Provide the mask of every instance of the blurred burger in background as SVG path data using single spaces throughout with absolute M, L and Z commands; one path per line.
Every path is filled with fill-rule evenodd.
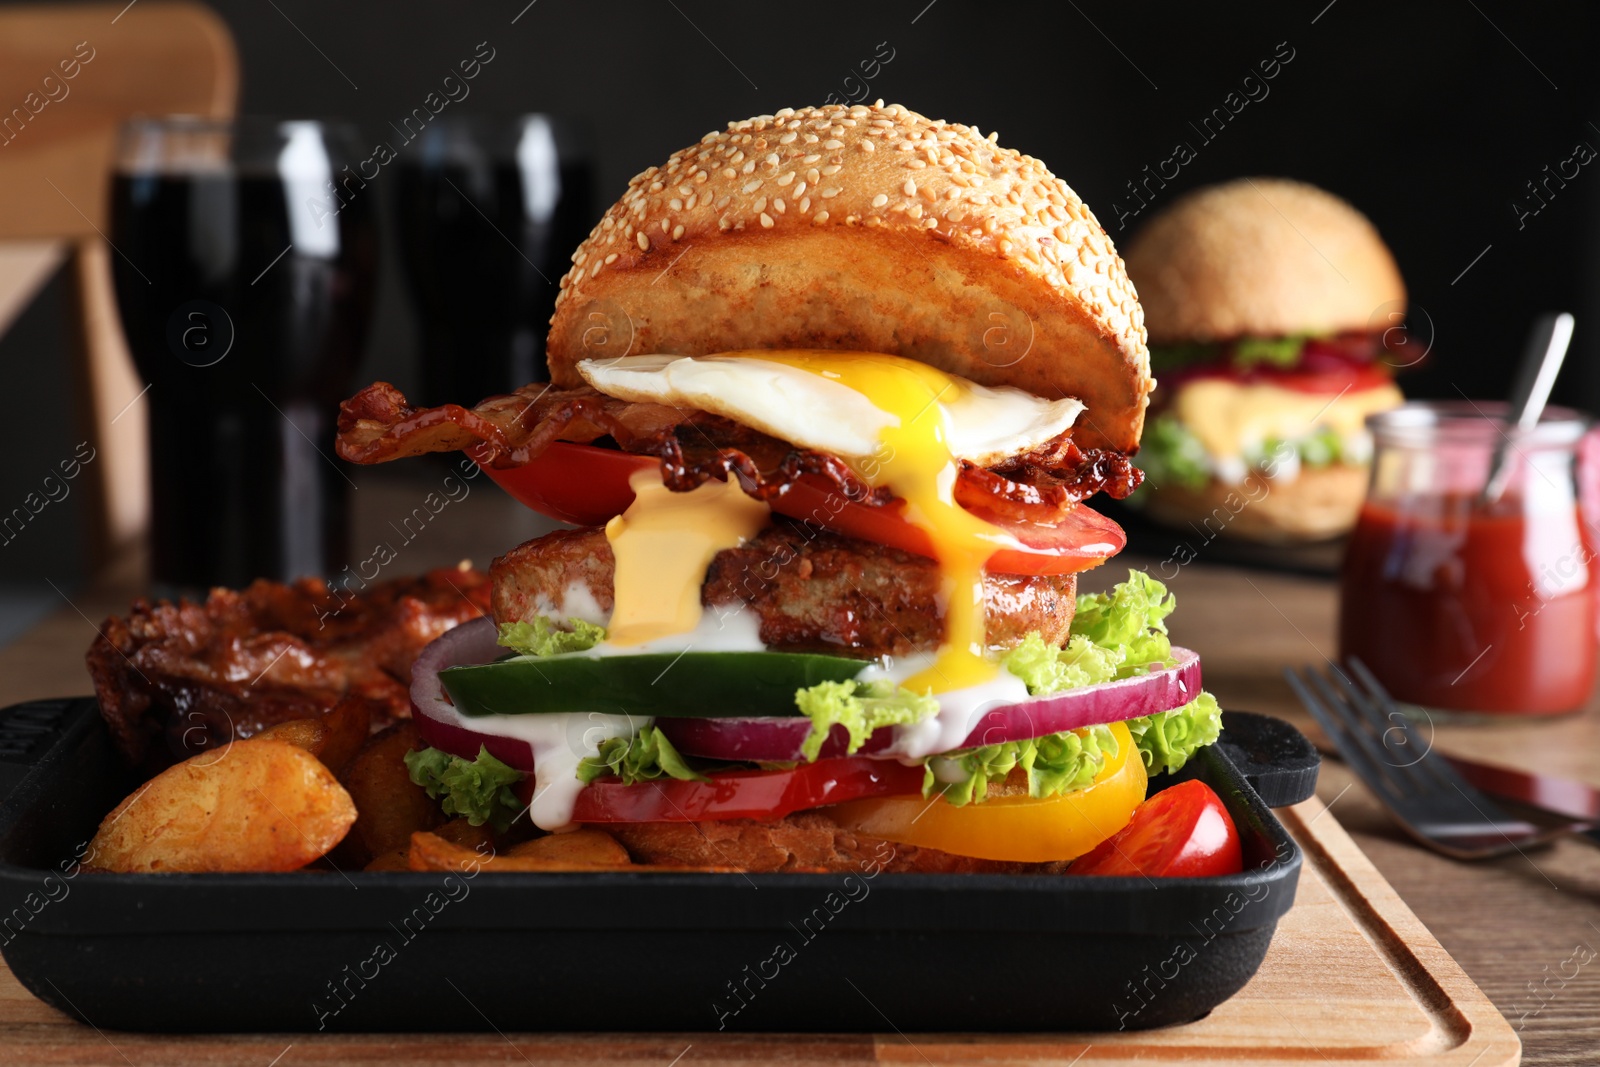
M 1154 519 L 1176 526 L 1202 525 L 1206 534 L 1273 543 L 1314 541 L 1340 536 L 1353 526 L 1363 498 L 1372 445 L 1363 419 L 1404 401 L 1390 374 L 1399 361 L 1383 347 L 1398 336 L 1407 294 L 1393 257 L 1369 220 L 1345 201 L 1311 185 L 1282 179 L 1248 178 L 1192 191 L 1146 223 L 1126 251 L 1127 267 L 1145 311 L 1152 370 L 1158 381 L 1139 459 L 1148 479 L 1136 499 Z

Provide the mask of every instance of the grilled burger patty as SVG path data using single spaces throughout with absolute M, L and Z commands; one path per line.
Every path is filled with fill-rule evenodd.
M 840 652 L 870 658 L 936 650 L 943 639 L 942 617 L 937 610 L 942 584 L 937 564 L 931 559 L 777 518 L 743 547 L 718 552 L 710 565 L 702 593 L 703 605 L 722 612 L 744 605 L 758 615 L 761 641 L 775 650 Z M 603 529 L 595 527 L 553 533 L 527 542 L 494 561 L 490 570 L 492 614 L 498 623 L 523 621 L 559 610 L 573 585 L 585 586 L 603 612 L 612 610 L 614 559 Z M 1065 644 L 1075 605 L 1076 576 L 1018 576 L 987 574 L 984 580 L 988 642 L 995 646 L 1010 646 L 1035 629 L 1051 644 Z

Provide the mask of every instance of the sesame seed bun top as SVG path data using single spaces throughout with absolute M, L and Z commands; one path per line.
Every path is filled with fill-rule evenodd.
M 1137 283 L 1152 343 L 1229 340 L 1243 336 L 1266 337 L 1369 329 L 1376 313 L 1403 309 L 1407 293 L 1392 255 L 1368 219 L 1345 201 L 1312 185 L 1283 179 L 1248 178 L 1195 190 L 1178 199 L 1139 230 L 1127 247 L 1128 271 Z
M 574 253 L 572 269 L 562 278 L 547 349 L 554 382 L 577 385 L 579 360 L 643 353 L 698 355 L 745 349 L 807 348 L 880 352 L 914 358 L 983 384 L 1017 386 L 1051 398 L 1073 395 L 1088 405 L 1074 437 L 1088 447 L 1136 448 L 1151 385 L 1140 304 L 1108 235 L 1076 194 L 1041 163 L 967 127 L 880 103 L 797 109 L 735 122 L 640 174 Z

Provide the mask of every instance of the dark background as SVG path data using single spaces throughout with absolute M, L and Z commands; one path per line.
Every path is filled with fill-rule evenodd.
M 1000 133 L 1001 142 L 1039 157 L 1076 189 L 1120 244 L 1141 219 L 1118 220 L 1118 206 L 1134 207 L 1126 185 L 1187 140 L 1199 154 L 1152 202 L 1157 208 L 1187 188 L 1243 175 L 1283 175 L 1310 181 L 1344 196 L 1369 215 L 1394 250 L 1411 293 L 1411 328 L 1433 341 L 1430 359 L 1401 382 L 1412 396 L 1501 396 L 1532 315 L 1567 308 L 1579 316 L 1575 347 L 1556 398 L 1592 411 L 1600 409 L 1600 306 L 1595 287 L 1600 161 L 1590 164 L 1520 224 L 1514 202 L 1529 199 L 1526 184 L 1569 157 L 1580 140 L 1600 151 L 1596 7 L 1583 2 L 1515 4 L 1502 0 L 1391 4 L 1362 0 L 1228 4 L 1003 3 L 968 0 L 783 4 L 673 0 L 452 4 L 401 2 L 359 5 L 318 0 L 229 0 L 213 4 L 231 26 L 242 56 L 242 113 L 352 117 L 374 144 L 483 41 L 496 51 L 466 98 L 446 114 L 556 113 L 587 120 L 594 134 L 600 208 L 619 197 L 631 175 L 732 119 L 823 101 L 830 93 L 863 95 L 860 63 L 893 51 L 864 94 Z M 7 394 L 40 400 L 8 414 L 5 489 L 18 499 L 72 440 L 63 369 L 29 356 L 10 338 L 0 344 L 0 379 Z M 382 294 L 359 382 L 382 376 L 410 388 L 417 382 L 415 330 L 387 222 Z M 0 578 L 37 582 L 41 558 L 54 565 L 74 551 L 73 508 L 66 505 L 47 517 L 60 536 L 33 537 L 0 559 Z M 1291 51 L 1293 58 L 1211 143 L 1191 129 L 1265 59 Z M 393 208 L 392 165 L 373 182 L 381 202 Z

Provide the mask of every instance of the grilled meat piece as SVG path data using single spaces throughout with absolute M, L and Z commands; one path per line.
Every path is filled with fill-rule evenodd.
M 286 584 L 260 580 L 241 591 L 214 589 L 204 603 L 136 600 L 127 616 L 107 618 L 86 656 L 102 712 L 119 750 L 132 764 L 148 761 L 157 767 L 235 738 L 247 737 L 287 719 L 323 716 L 344 698 L 367 700 L 374 726 L 410 716 L 408 687 L 412 662 L 427 643 L 459 623 L 482 615 L 488 607 L 488 579 L 482 572 L 462 567 L 373 584 L 359 591 L 335 590 L 318 578 Z
M 774 649 L 827 651 L 870 658 L 936 650 L 943 637 L 942 618 L 935 612 L 942 580 L 934 560 L 777 518 L 744 546 L 718 553 L 708 569 L 701 602 L 718 614 L 741 608 L 757 612 L 762 641 Z M 582 589 L 604 613 L 612 610 L 614 558 L 601 528 L 557 532 L 528 542 L 494 561 L 490 571 L 493 616 L 500 622 L 522 621 L 541 614 L 558 616 L 574 611 L 569 595 Z M 1008 647 L 1036 629 L 1049 644 L 1065 644 L 1075 605 L 1075 576 L 1015 576 L 988 574 L 984 577 L 989 644 Z

